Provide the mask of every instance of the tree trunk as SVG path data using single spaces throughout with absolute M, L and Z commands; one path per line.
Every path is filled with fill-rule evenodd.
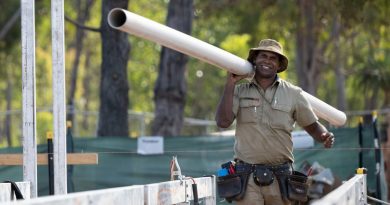
M 67 117 L 67 121 L 71 121 L 73 125 L 74 123 L 74 118 L 75 104 L 74 102 L 75 94 L 77 86 L 77 81 L 80 59 L 83 47 L 84 31 L 85 30 L 79 27 L 76 27 L 75 48 L 76 49 L 74 63 L 73 61 L 72 70 L 70 84 L 70 89 L 67 102 L 68 108 Z M 77 22 L 83 25 L 88 20 L 90 12 L 90 8 L 94 2 L 93 0 L 82 1 L 86 4 L 82 5 L 81 4 L 81 0 L 77 1 L 77 7 L 78 13 Z
M 11 111 L 12 98 L 13 90 L 13 83 L 12 79 L 13 79 L 12 71 L 8 71 L 8 76 L 6 92 L 6 111 Z M 7 113 L 6 116 L 4 128 L 5 135 L 7 140 L 7 143 L 8 147 L 12 147 L 11 130 L 11 112 L 9 113 Z
M 129 133 L 128 128 L 128 106 L 129 102 L 128 95 L 129 88 L 127 76 L 127 66 L 130 49 L 130 44 L 126 33 L 113 29 L 107 24 L 107 16 L 109 11 L 114 8 L 122 8 L 127 9 L 128 4 L 128 0 L 103 0 L 102 3 L 101 34 L 102 40 L 102 64 L 101 71 L 100 94 L 100 99 L 99 120 L 97 134 L 99 136 L 124 136 L 128 137 Z
M 343 69 L 343 64 L 342 59 L 343 59 L 341 50 L 340 45 L 340 32 L 341 28 L 340 21 L 340 17 L 338 16 L 335 20 L 335 52 L 334 50 L 335 58 L 335 63 L 336 69 L 335 67 L 336 83 L 337 99 L 337 103 L 338 109 L 342 110 L 343 111 L 347 110 L 346 96 L 345 89 L 345 75 Z
M 386 89 L 385 91 L 384 89 L 384 97 L 385 95 L 384 100 L 384 102 L 382 106 L 382 108 L 389 108 L 390 106 L 390 89 Z
M 89 69 L 90 71 L 91 52 L 89 49 L 87 49 L 85 55 L 85 75 L 83 79 L 83 91 L 84 105 L 83 109 L 85 112 L 84 111 L 82 122 L 82 127 L 85 131 L 86 130 L 89 128 L 88 118 L 89 117 L 87 113 L 84 113 L 89 111 L 90 92 L 91 72 L 88 72 Z
M 179 135 L 183 124 L 183 116 L 186 94 L 185 67 L 188 60 L 187 56 L 176 51 L 163 47 L 160 55 L 159 74 L 154 90 L 155 112 L 155 118 L 152 125 L 152 135 L 169 136 L 174 136 Z M 193 13 L 193 0 L 170 0 L 168 8 L 167 25 L 186 34 L 190 34 L 192 25 Z
M 311 94 L 315 94 L 318 84 L 319 76 L 319 70 L 318 63 L 316 59 L 318 55 L 318 51 L 315 30 L 314 2 L 310 0 L 298 0 L 299 14 L 298 20 L 297 35 L 297 51 L 296 68 L 299 85 L 301 88 Z
M 366 95 L 365 99 L 366 97 L 365 104 L 365 110 L 374 110 L 376 109 L 378 104 L 378 100 L 379 90 L 377 89 L 373 89 L 371 93 L 371 95 L 370 96 L 367 92 L 365 95 Z

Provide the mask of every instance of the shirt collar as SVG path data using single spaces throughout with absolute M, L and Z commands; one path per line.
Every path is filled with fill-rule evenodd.
M 275 80 L 274 81 L 270 87 L 271 87 L 279 85 L 280 81 L 281 83 L 281 78 L 276 74 Z M 257 82 L 254 77 L 253 77 L 251 81 L 251 83 L 255 85 L 260 88 L 260 86 Z

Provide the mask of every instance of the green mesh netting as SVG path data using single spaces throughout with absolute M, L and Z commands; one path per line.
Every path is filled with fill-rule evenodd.
M 79 165 L 69 166 L 68 186 L 69 192 L 74 192 L 122 186 L 156 183 L 170 180 L 170 171 L 169 167 L 172 156 L 177 156 L 183 174 L 187 176 L 196 177 L 215 174 L 221 164 L 232 159 L 234 138 L 230 137 L 210 136 L 200 136 L 196 137 L 165 137 L 164 142 L 165 153 L 160 155 L 137 155 L 137 139 L 118 137 L 90 138 L 74 138 L 74 152 L 78 153 L 85 152 L 98 152 L 99 160 L 98 165 Z M 315 148 L 305 149 L 298 149 L 294 150 L 295 158 L 295 167 L 299 167 L 305 160 L 311 163 L 316 161 L 325 167 L 331 169 L 334 175 L 343 180 L 347 180 L 353 176 L 358 165 L 359 146 L 358 141 L 358 128 L 341 128 L 330 130 L 336 135 L 336 142 L 333 149 L 322 149 L 322 144 L 315 144 Z M 363 154 L 363 162 L 368 171 L 368 190 L 374 192 L 376 188 L 374 149 L 364 149 Z M 0 177 L 2 181 L 7 180 L 22 181 L 23 175 L 22 166 L 0 166 Z M 43 165 L 38 167 L 38 182 L 39 196 L 48 195 L 48 167 Z M 364 133 L 363 148 L 374 148 L 372 127 L 365 127 Z M 1 149 L 0 153 L 22 153 L 22 147 Z M 383 162 L 382 164 L 382 198 L 387 197 L 387 189 L 383 172 Z M 38 145 L 38 153 L 46 152 L 46 145 Z

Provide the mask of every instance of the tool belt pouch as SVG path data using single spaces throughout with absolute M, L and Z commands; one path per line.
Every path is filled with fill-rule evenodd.
M 217 185 L 218 193 L 221 198 L 226 198 L 226 200 L 230 202 L 234 200 L 241 200 L 244 196 L 246 189 L 248 181 L 249 175 L 249 173 L 239 173 L 235 174 L 231 174 L 226 176 L 218 177 L 217 181 Z
M 272 171 L 273 170 L 268 169 L 266 166 L 262 166 L 256 165 L 253 173 L 254 181 L 257 185 L 262 186 L 267 186 L 273 183 L 274 179 L 274 175 Z
M 287 185 L 288 192 L 288 196 L 289 200 L 294 201 L 298 201 L 303 202 L 307 201 L 307 197 L 308 191 L 309 186 L 307 180 L 308 177 L 304 174 L 300 172 L 296 171 L 293 171 L 291 175 L 288 176 Z

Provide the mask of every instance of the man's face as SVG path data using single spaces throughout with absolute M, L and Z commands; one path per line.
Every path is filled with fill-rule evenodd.
M 276 74 L 280 67 L 280 64 L 279 55 L 275 53 L 266 51 L 259 51 L 256 57 L 254 62 L 256 67 L 256 75 L 258 75 L 263 78 L 271 78 L 275 77 Z

